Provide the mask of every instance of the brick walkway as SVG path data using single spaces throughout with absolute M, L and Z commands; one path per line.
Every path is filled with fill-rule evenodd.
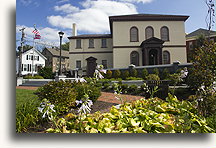
M 101 96 L 99 97 L 95 103 L 94 103 L 92 112 L 94 112 L 100 110 L 102 112 L 110 111 L 109 110 L 109 108 L 114 105 L 120 104 L 121 102 L 121 101 L 116 99 L 114 93 L 106 92 L 101 92 Z M 124 101 L 129 102 L 137 100 L 143 98 L 142 96 L 138 96 L 126 95 L 121 94 L 120 96 L 123 100 Z M 35 90 L 39 87 L 32 87 L 20 86 L 15 87 L 18 89 L 26 89 Z

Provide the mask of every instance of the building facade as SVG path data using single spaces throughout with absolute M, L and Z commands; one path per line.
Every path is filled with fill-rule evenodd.
M 45 66 L 45 62 L 47 58 L 44 56 L 37 50 L 33 48 L 32 48 L 28 50 L 23 53 L 22 54 L 22 64 L 21 68 L 22 70 L 21 74 L 23 75 L 34 74 L 38 74 L 38 69 Z M 16 60 L 16 70 L 18 74 L 19 62 L 19 57 L 17 57 Z
M 52 67 L 52 71 L 55 72 L 59 70 L 60 56 L 60 50 L 56 48 L 52 47 L 54 48 L 44 48 L 44 51 L 43 49 L 42 53 L 47 59 L 45 65 L 48 67 Z M 69 52 L 64 50 L 62 50 L 61 53 L 61 58 L 62 72 L 64 72 L 68 70 L 69 70 Z
M 188 16 L 172 15 L 163 15 L 141 14 L 132 15 L 112 16 L 109 17 L 110 29 L 111 34 L 95 35 L 79 35 L 73 34 L 73 36 L 69 37 L 70 43 L 69 57 L 71 69 L 79 68 L 85 71 L 87 75 L 92 75 L 92 69 L 94 69 L 95 65 L 100 64 L 104 65 L 105 68 L 123 68 L 127 67 L 131 64 L 134 64 L 136 66 L 155 65 L 168 64 L 177 61 L 183 63 L 187 63 L 186 52 L 186 48 L 185 29 L 184 22 L 187 20 Z M 75 30 L 76 28 L 72 29 Z

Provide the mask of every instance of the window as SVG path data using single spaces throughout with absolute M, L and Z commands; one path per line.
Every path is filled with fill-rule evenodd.
M 136 65 L 134 66 L 139 66 L 139 53 L 136 51 L 132 51 L 130 55 L 131 64 Z
M 100 47 L 105 48 L 107 47 L 107 40 L 105 39 L 101 39 L 101 44 L 102 46 Z
M 130 41 L 133 42 L 138 42 L 139 38 L 138 40 L 138 31 L 137 27 L 131 27 L 130 32 Z
M 28 55 L 26 55 L 26 60 L 28 60 Z
M 163 64 L 170 64 L 170 53 L 167 51 L 163 51 Z
M 107 70 L 107 60 L 102 60 L 102 64 L 105 70 L 106 68 Z
M 27 64 L 27 71 L 31 72 L 31 64 Z
M 89 39 L 89 48 L 94 48 L 94 39 Z
M 164 26 L 161 28 L 161 40 L 165 41 L 169 41 L 169 31 L 168 27 Z
M 81 39 L 77 39 L 76 42 L 76 48 L 81 48 Z
M 27 71 L 27 64 L 24 64 L 23 67 L 23 71 Z
M 81 62 L 82 61 L 78 60 L 76 62 L 76 68 L 81 69 Z
M 152 27 L 150 26 L 148 26 L 145 30 L 145 35 L 146 39 L 148 39 L 152 37 L 154 37 L 154 31 Z

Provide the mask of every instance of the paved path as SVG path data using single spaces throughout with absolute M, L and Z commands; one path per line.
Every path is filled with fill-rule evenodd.
M 92 112 L 94 112 L 100 110 L 102 112 L 110 111 L 109 110 L 109 108 L 114 105 L 120 104 L 121 102 L 121 101 L 116 99 L 114 93 L 106 92 L 101 92 L 101 96 L 99 97 L 95 103 L 94 103 Z M 126 95 L 121 94 L 120 96 L 123 100 L 124 101 L 129 102 L 143 98 L 142 96 L 138 96 Z M 18 89 L 24 89 L 37 90 L 38 87 L 34 87 L 20 86 L 15 87 Z

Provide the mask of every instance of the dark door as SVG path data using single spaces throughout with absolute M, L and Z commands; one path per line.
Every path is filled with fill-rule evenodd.
M 92 77 L 93 77 L 96 67 L 96 61 L 97 59 L 93 57 L 90 57 L 86 59 L 87 61 L 87 76 Z
M 158 53 L 156 49 L 151 49 L 149 52 L 149 65 L 158 65 Z

